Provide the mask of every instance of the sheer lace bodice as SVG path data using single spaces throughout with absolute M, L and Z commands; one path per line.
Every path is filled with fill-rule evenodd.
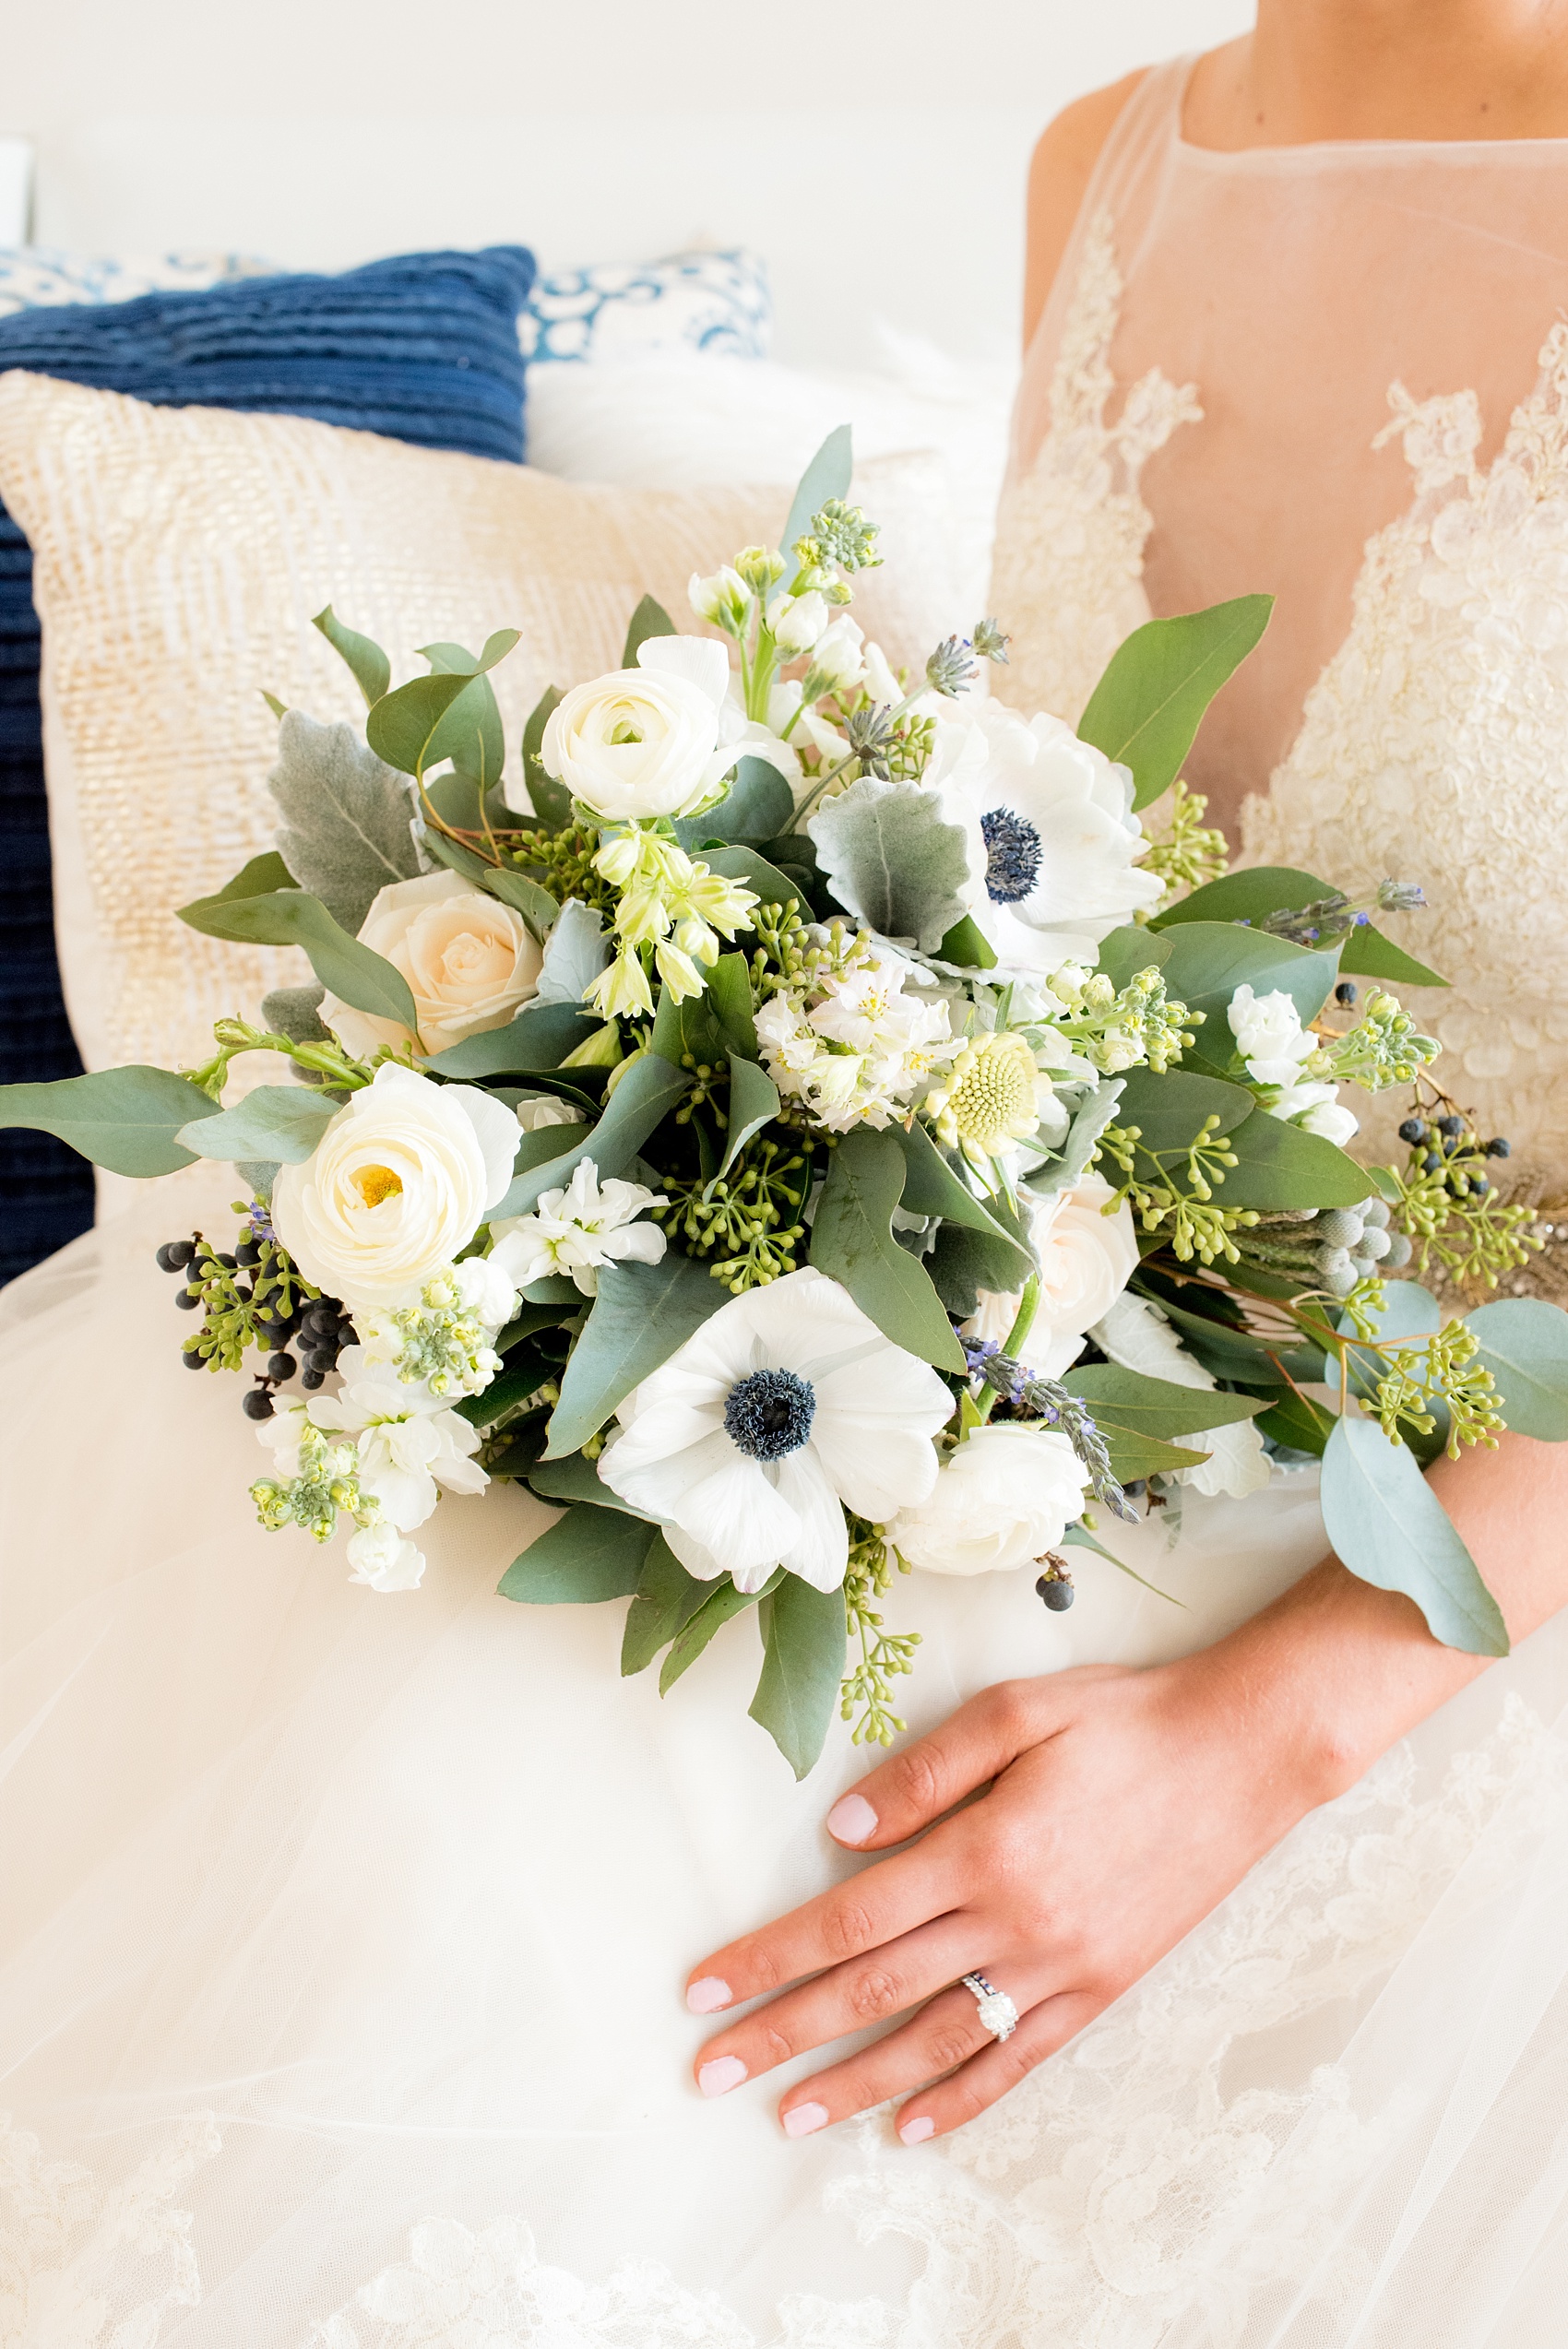
M 1450 1084 L 1491 1130 L 1509 1133 L 1546 1195 L 1557 1196 L 1568 1157 L 1568 894 L 1555 866 L 1568 725 L 1568 333 L 1557 321 L 1568 299 L 1568 141 L 1340 146 L 1213 155 L 1182 140 L 1185 61 L 1148 76 L 1111 136 L 1027 365 L 999 537 L 994 601 L 1017 632 L 1010 698 L 1075 714 L 1111 648 L 1135 619 L 1263 587 L 1278 598 L 1265 642 L 1216 705 L 1188 769 L 1248 861 L 1301 865 L 1350 887 L 1393 873 L 1423 882 L 1433 910 L 1405 940 L 1454 982 L 1449 995 L 1410 1001 L 1441 1025 Z

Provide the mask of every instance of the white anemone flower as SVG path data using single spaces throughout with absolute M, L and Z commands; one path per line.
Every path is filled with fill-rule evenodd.
M 653 1264 L 661 1261 L 668 1242 L 659 1226 L 634 1220 L 651 1206 L 665 1204 L 664 1197 L 637 1183 L 613 1179 L 601 1182 L 591 1157 L 579 1160 L 566 1187 L 543 1192 L 531 1213 L 493 1223 L 492 1258 L 521 1289 L 550 1275 L 568 1275 L 585 1296 L 596 1296 L 598 1269 L 612 1262 L 634 1261 Z
M 1130 1292 L 1123 1292 L 1089 1334 L 1111 1360 L 1147 1377 L 1193 1389 L 1214 1390 L 1217 1381 L 1182 1345 L 1176 1331 L 1154 1305 Z M 1178 1439 L 1183 1448 L 1206 1452 L 1210 1456 L 1198 1466 L 1180 1472 L 1181 1481 L 1201 1493 L 1241 1498 L 1269 1483 L 1271 1469 L 1261 1434 L 1250 1419 Z
M 1099 942 L 1140 910 L 1152 910 L 1163 896 L 1163 884 L 1138 865 L 1148 846 L 1133 809 L 1131 772 L 1078 738 L 1064 722 L 1042 713 L 1028 721 L 999 704 L 990 702 L 959 719 L 940 721 L 925 782 L 942 791 L 956 820 L 963 823 L 970 842 L 969 912 L 993 949 L 1003 972 L 1048 975 L 1067 961 L 1092 963 Z
M 625 1501 L 659 1522 L 671 1550 L 694 1576 L 711 1581 L 728 1572 L 740 1590 L 754 1593 L 779 1566 L 826 1592 L 840 1586 L 849 1559 L 845 1507 L 878 1524 L 930 1495 L 939 1468 L 932 1439 L 953 1413 L 953 1397 L 933 1369 L 887 1340 L 838 1284 L 810 1266 L 731 1299 L 619 1406 L 620 1428 L 599 1458 L 599 1476 Z
M 424 1388 L 400 1381 L 392 1363 L 370 1361 L 358 1346 L 346 1347 L 339 1359 L 344 1385 L 337 1395 L 313 1395 L 306 1407 L 311 1420 L 324 1430 L 340 1430 L 356 1438 L 361 1492 L 379 1504 L 380 1517 L 403 1534 L 413 1530 L 433 1513 L 439 1497 L 438 1488 L 469 1495 L 484 1490 L 490 1479 L 471 1456 L 479 1448 L 479 1431 Z

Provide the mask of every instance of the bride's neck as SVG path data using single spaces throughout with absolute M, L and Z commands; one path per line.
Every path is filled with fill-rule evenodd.
M 1200 60 L 1188 95 L 1185 130 L 1194 144 L 1227 149 L 1347 139 L 1485 139 L 1568 136 L 1568 0 L 1259 0 L 1256 30 Z

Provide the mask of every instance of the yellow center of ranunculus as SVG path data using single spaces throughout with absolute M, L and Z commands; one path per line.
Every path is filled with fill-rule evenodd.
M 355 1169 L 352 1179 L 365 1206 L 374 1208 L 388 1198 L 400 1194 L 403 1189 L 401 1178 L 392 1169 L 383 1165 L 371 1165 Z

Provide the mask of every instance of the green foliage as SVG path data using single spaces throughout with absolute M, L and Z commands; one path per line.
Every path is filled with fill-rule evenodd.
M 737 951 L 721 955 L 707 974 L 707 997 L 729 1051 L 756 1062 L 760 1058 L 746 957 Z
M 1329 885 L 1314 875 L 1291 868 L 1253 867 L 1215 879 L 1175 905 L 1160 909 L 1148 926 L 1158 932 L 1192 921 L 1259 923 L 1278 910 L 1295 911 L 1329 895 Z M 1412 985 L 1447 986 L 1448 981 L 1396 947 L 1371 923 L 1354 927 L 1339 944 L 1339 968 L 1345 976 L 1365 976 Z
M 366 748 L 348 724 L 322 725 L 298 711 L 289 711 L 279 728 L 278 762 L 267 779 L 283 818 L 278 842 L 291 878 L 324 904 L 334 920 L 350 935 L 358 932 L 378 891 L 385 885 L 417 876 L 422 867 L 410 825 L 416 806 L 407 782 Z
M 1405 1444 L 1389 1441 L 1374 1420 L 1347 1416 L 1336 1422 L 1323 1456 L 1321 1496 L 1324 1524 L 1334 1551 L 1349 1572 L 1378 1587 L 1402 1591 L 1419 1606 L 1434 1637 L 1447 1646 L 1484 1656 L 1507 1655 L 1510 1643 L 1502 1616 L 1466 1546 Z
M 755 843 L 761 845 L 773 841 L 789 827 L 793 810 L 793 796 L 788 783 L 770 761 L 753 756 L 741 757 L 725 798 L 700 814 L 675 821 L 674 831 L 682 845 L 695 855 L 707 844 Z
M 756 894 L 763 906 L 800 906 L 802 894 L 799 884 L 790 881 L 749 845 L 738 844 L 707 851 L 703 860 L 711 872 L 748 887 Z
M 450 1080 L 469 1082 L 504 1074 L 551 1073 L 560 1069 L 569 1053 L 588 1039 L 600 1026 L 596 1018 L 575 1004 L 558 1003 L 527 1005 L 505 1026 L 483 1031 L 431 1057 L 425 1064 L 429 1070 Z
M 185 1340 L 182 1351 L 203 1361 L 211 1370 L 242 1370 L 245 1353 L 254 1347 L 269 1354 L 277 1343 L 270 1332 L 259 1329 L 258 1316 L 277 1311 L 287 1313 L 319 1293 L 301 1274 L 275 1239 L 261 1240 L 256 1265 L 244 1273 L 221 1263 L 211 1240 L 200 1238 L 194 1261 L 183 1276 L 186 1292 L 200 1299 L 201 1322 Z M 251 1236 L 248 1222 L 240 1237 Z
M 447 709 L 427 750 L 424 763 L 428 766 L 450 758 L 457 775 L 469 779 L 476 787 L 481 810 L 487 791 L 500 783 L 505 759 L 503 727 L 493 688 L 482 670 L 493 664 L 486 657 L 505 637 L 499 658 L 518 641 L 517 631 L 504 631 L 491 638 L 479 660 L 459 645 L 441 642 L 419 648 L 434 674 L 466 677 L 471 682 Z
M 629 1677 L 647 1668 L 661 1649 L 672 1642 L 709 1595 L 713 1586 L 690 1575 L 675 1557 L 661 1533 L 655 1533 L 625 1623 L 620 1667 L 623 1677 Z
M 783 1579 L 782 1570 L 777 1570 L 757 1593 L 739 1592 L 726 1576 L 708 1587 L 708 1594 L 688 1618 L 671 1645 L 659 1675 L 659 1693 L 663 1696 L 686 1671 L 725 1625 L 771 1594 Z
M 630 670 L 638 666 L 638 656 L 641 646 L 650 640 L 676 635 L 679 632 L 668 612 L 651 595 L 645 595 L 638 603 L 630 621 L 623 652 L 622 668 Z
M 962 825 L 947 820 L 941 796 L 911 782 L 883 782 L 866 774 L 822 805 L 809 827 L 828 887 L 846 909 L 881 935 L 894 941 L 911 939 L 921 951 L 936 953 L 948 933 L 967 916 L 964 899 L 969 875 L 968 837 Z
M 812 1175 L 809 1157 L 785 1141 L 766 1134 L 749 1149 L 743 1163 L 727 1174 L 684 1180 L 668 1176 L 660 1178 L 667 1204 L 650 1210 L 653 1218 L 697 1258 L 713 1258 L 709 1274 L 733 1294 L 771 1282 L 796 1269 L 796 1251 L 806 1231 L 799 1217 Z
M 620 1401 L 675 1353 L 726 1299 L 704 1265 L 671 1249 L 659 1263 L 612 1263 L 599 1268 L 597 1296 L 562 1377 L 560 1400 L 551 1419 L 546 1456 L 555 1460 L 576 1451 L 610 1419 Z
M 398 970 L 343 930 L 317 897 L 291 885 L 273 885 L 255 895 L 232 895 L 261 860 L 255 860 L 225 891 L 179 908 L 179 918 L 199 932 L 244 943 L 303 946 L 318 979 L 326 988 L 353 1008 L 418 1029 L 413 996 Z
M 1209 804 L 1205 795 L 1192 792 L 1179 776 L 1172 789 L 1170 816 L 1164 832 L 1155 836 L 1142 861 L 1142 869 L 1160 878 L 1169 892 L 1194 889 L 1226 874 L 1229 860 L 1229 845 L 1222 831 L 1204 827 L 1202 820 Z
M 568 1508 L 510 1565 L 497 1588 L 502 1597 L 531 1604 L 594 1603 L 635 1593 L 655 1529 L 645 1522 L 602 1506 L 578 1502 Z
M 989 1202 L 989 1213 L 998 1230 L 995 1234 L 953 1221 L 943 1223 L 936 1235 L 934 1247 L 926 1260 L 931 1278 L 944 1307 L 954 1319 L 964 1320 L 976 1310 L 979 1289 L 1003 1295 L 1020 1285 L 1019 1263 L 1033 1263 L 1021 1223 L 999 1199 Z
M 772 1593 L 761 1601 L 759 1620 L 766 1652 L 761 1674 L 749 1715 L 767 1730 L 800 1781 L 818 1760 L 839 1694 L 847 1643 L 845 1600 L 840 1588 L 823 1593 L 793 1574 L 786 1573 Z
M 152 1178 L 191 1164 L 196 1154 L 178 1138 L 195 1122 L 217 1115 L 217 1106 L 187 1078 L 149 1065 L 137 1064 L 58 1081 L 0 1086 L 0 1127 L 24 1128 L 51 1133 L 95 1164 L 127 1177 Z
M 943 936 L 936 951 L 936 959 L 964 970 L 980 970 L 995 967 L 997 956 L 972 917 L 966 915 Z
M 367 713 L 366 734 L 371 749 L 389 765 L 416 777 L 457 753 L 467 764 L 464 771 L 479 774 L 486 784 L 499 778 L 490 774 L 483 762 L 494 752 L 484 748 L 490 718 L 476 681 L 509 653 L 519 639 L 517 630 L 501 630 L 490 635 L 471 671 L 434 670 L 383 695 Z
M 1124 1087 L 1123 1078 L 1102 1080 L 1074 1112 L 1068 1131 L 1057 1155 L 1028 1176 L 1026 1189 L 1040 1200 L 1051 1197 L 1060 1190 L 1075 1186 L 1095 1158 L 1102 1136 L 1116 1117 Z
M 904 1187 L 898 1203 L 907 1214 L 935 1218 L 981 1235 L 995 1244 L 985 1259 L 992 1278 L 981 1284 L 1004 1292 L 1019 1287 L 1035 1268 L 1034 1259 L 1016 1222 L 1011 1228 L 1001 1219 L 1007 1210 L 979 1200 L 959 1177 L 926 1126 L 915 1120 L 908 1127 L 894 1124 L 888 1130 L 905 1157 Z
M 778 1117 L 780 1107 L 779 1097 L 772 1081 L 756 1062 L 736 1053 L 729 1060 L 730 1087 L 726 1145 L 719 1169 L 720 1180 L 728 1176 L 741 1152 L 766 1123 Z
M 180 1130 L 180 1142 L 195 1156 L 217 1160 L 267 1159 L 283 1164 L 301 1164 L 312 1156 L 340 1105 L 335 1101 L 291 1086 L 263 1086 L 254 1089 L 233 1107 L 210 1115 L 212 1104 L 208 1100 L 204 1112 Z
M 564 786 L 545 772 L 540 756 L 546 723 L 563 697 L 552 685 L 545 691 L 526 723 L 521 745 L 524 777 L 531 806 L 542 824 L 559 832 L 571 823 L 571 795 Z
M 436 860 L 519 912 L 536 940 L 542 941 L 551 933 L 562 908 L 556 898 L 546 889 L 514 866 L 497 862 L 428 824 L 422 825 L 421 836 L 423 847 Z
M 1113 1363 L 1102 1363 L 1067 1370 L 1060 1383 L 1088 1404 L 1098 1428 L 1109 1437 L 1112 1431 L 1165 1441 L 1186 1434 L 1203 1432 L 1256 1417 L 1264 1406 L 1260 1397 L 1196 1388 L 1151 1378 Z
M 1316 1018 L 1338 980 L 1338 956 L 1333 949 L 1311 949 L 1229 922 L 1194 921 L 1163 931 L 1131 926 L 1112 932 L 1099 950 L 1099 968 L 1121 987 L 1150 963 L 1158 965 L 1169 994 L 1181 1000 L 1198 1032 L 1188 1062 L 1201 1062 L 1216 1074 L 1227 1074 L 1235 1060 L 1236 1043 L 1226 1014 L 1236 988 L 1249 983 L 1259 995 L 1277 990 L 1290 996 L 1305 1026 Z
M 592 1156 L 601 1180 L 623 1175 L 644 1144 L 690 1088 L 690 1077 L 650 1054 L 636 1062 L 621 1079 L 596 1125 L 560 1129 L 564 1145 L 557 1157 L 517 1176 L 504 1199 L 491 1210 L 491 1221 L 529 1212 L 545 1191 L 564 1187 L 580 1159 Z
M 1477 1365 L 1491 1371 L 1507 1427 L 1529 1437 L 1550 1441 L 1568 1441 L 1568 1319 L 1560 1309 L 1537 1299 L 1509 1299 L 1485 1304 L 1465 1316 L 1478 1345 Z
M 1092 695 L 1077 728 L 1080 738 L 1133 769 L 1135 810 L 1158 799 L 1175 781 L 1210 701 L 1263 635 L 1272 610 L 1273 598 L 1253 594 L 1182 616 L 1149 622 L 1133 633 L 1117 650 Z
M 885 1539 L 885 1528 L 852 1515 L 849 1519 L 850 1548 L 841 1599 L 849 1633 L 858 1643 L 861 1657 L 843 1679 L 839 1691 L 840 1718 L 853 1723 L 852 1744 L 875 1743 L 885 1748 L 908 1727 L 905 1719 L 892 1710 L 892 1680 L 912 1674 L 915 1651 L 921 1643 L 920 1633 L 888 1634 L 875 1604 L 890 1588 L 894 1569 L 907 1575 L 909 1565 Z
M 390 661 L 382 647 L 338 620 L 329 602 L 313 620 L 313 623 L 348 663 L 368 706 L 374 704 L 388 691 L 391 676 Z
M 793 549 L 808 532 L 813 517 L 830 501 L 847 499 L 852 476 L 853 457 L 851 428 L 846 424 L 830 433 L 807 466 L 791 502 L 780 543 L 787 564 L 780 585 L 782 592 L 788 593 L 802 567 Z
M 559 1503 L 583 1502 L 613 1510 L 647 1522 L 646 1513 L 634 1508 L 600 1477 L 596 1461 L 579 1452 L 560 1459 L 541 1458 L 529 1469 L 527 1483 L 539 1497 Z
M 546 940 L 541 967 L 533 1001 L 538 1008 L 552 1004 L 579 1005 L 612 957 L 601 913 L 575 898 L 561 906 Z
M 963 1372 L 966 1360 L 926 1269 L 895 1241 L 891 1228 L 892 1209 L 899 1204 L 905 1179 L 905 1159 L 895 1135 L 861 1128 L 842 1138 L 832 1155 L 812 1235 L 811 1261 L 823 1272 L 838 1280 L 887 1338 L 940 1369 Z

